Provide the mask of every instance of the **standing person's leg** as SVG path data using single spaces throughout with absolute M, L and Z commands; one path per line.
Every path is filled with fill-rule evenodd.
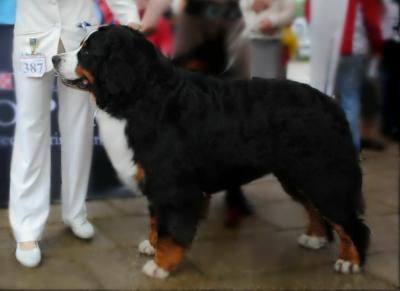
M 363 75 L 364 61 L 364 56 L 345 56 L 340 61 L 339 68 L 337 74 L 337 93 L 340 99 L 340 103 L 344 111 L 350 126 L 354 143 L 357 149 L 360 150 L 360 118 L 361 96 L 361 87 Z
M 252 77 L 271 78 L 277 78 L 280 76 L 281 68 L 281 61 L 282 45 L 280 39 L 251 39 L 251 73 Z
M 249 79 L 251 78 L 250 49 L 251 49 L 249 36 L 244 33 L 245 24 L 241 17 L 240 19 L 232 23 L 228 22 L 225 23 L 226 35 L 226 41 L 228 57 L 228 70 L 231 71 L 234 78 Z
M 67 87 L 58 80 L 59 104 L 59 125 L 62 143 L 61 153 L 62 175 L 61 200 L 62 198 L 62 214 L 64 222 L 71 227 L 72 231 L 80 238 L 91 238 L 94 234 L 94 230 L 91 224 L 87 220 L 87 215 L 85 203 L 88 185 L 91 164 L 93 144 L 93 108 L 89 93 Z
M 23 76 L 15 61 L 14 63 L 14 72 L 16 89 L 17 111 L 17 116 L 10 175 L 10 194 L 9 213 L 10 221 L 17 243 L 35 242 L 40 240 L 49 211 L 50 173 L 50 104 L 54 78 L 53 72 L 46 73 L 42 78 L 30 78 Z M 33 267 L 40 263 L 40 249 L 34 245 L 29 247 L 30 251 L 21 251 L 19 243 L 16 255 L 18 260 L 25 266 Z
M 310 1 L 311 7 L 310 7 L 312 16 L 310 20 L 310 41 L 311 45 L 310 66 L 310 85 L 331 97 L 334 89 L 335 79 L 340 52 L 340 48 L 344 23 L 348 4 L 348 0 L 322 1 Z
M 388 41 L 384 42 L 382 69 L 382 94 L 383 98 L 382 103 L 382 120 L 381 129 L 384 134 L 396 140 L 400 140 L 400 128 L 399 130 L 400 119 L 400 57 L 398 53 L 400 49 L 400 43 L 393 41 Z

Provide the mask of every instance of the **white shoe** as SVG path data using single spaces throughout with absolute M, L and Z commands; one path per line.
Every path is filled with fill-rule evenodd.
M 313 235 L 302 234 L 298 237 L 297 241 L 299 245 L 306 248 L 311 249 L 317 250 L 323 248 L 328 245 L 328 241 L 325 237 L 321 237 Z
M 80 223 L 67 223 L 67 224 L 71 229 L 75 236 L 82 239 L 89 239 L 93 238 L 94 234 L 95 234 L 95 230 L 92 224 L 87 220 L 84 221 Z
M 26 267 L 32 268 L 37 266 L 40 264 L 41 260 L 41 252 L 39 247 L 37 243 L 36 242 L 36 247 L 35 247 L 31 249 L 22 249 L 19 244 L 17 244 L 16 253 L 16 258 L 18 262 L 22 265 Z

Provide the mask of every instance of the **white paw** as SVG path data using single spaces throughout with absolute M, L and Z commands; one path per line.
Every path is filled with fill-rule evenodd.
M 127 175 L 118 174 L 118 176 L 122 184 L 126 187 L 132 192 L 138 196 L 142 196 L 143 194 L 139 186 L 138 181 L 137 182 L 135 176 L 131 175 Z
M 142 271 L 148 276 L 160 279 L 164 279 L 168 277 L 169 276 L 169 272 L 163 269 L 157 265 L 154 261 L 155 260 L 150 260 L 143 266 Z
M 297 240 L 298 244 L 306 248 L 313 249 L 315 250 L 320 249 L 326 246 L 328 242 L 326 238 L 324 237 L 320 237 L 311 235 L 303 234 L 299 236 Z
M 153 246 L 150 244 L 149 240 L 144 240 L 139 244 L 138 249 L 141 254 L 149 255 L 153 255 L 155 254 L 155 250 Z
M 355 273 L 359 273 L 361 270 L 360 266 L 357 264 L 352 263 L 352 262 L 341 259 L 339 259 L 335 262 L 334 266 L 334 270 L 340 273 L 345 274 Z

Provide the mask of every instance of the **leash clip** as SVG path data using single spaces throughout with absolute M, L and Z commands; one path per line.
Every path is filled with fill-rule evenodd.
M 79 23 L 78 22 L 77 27 L 78 27 L 82 29 L 83 29 L 87 34 L 88 30 L 87 28 L 91 26 L 92 26 L 89 22 L 85 21 L 83 21 Z

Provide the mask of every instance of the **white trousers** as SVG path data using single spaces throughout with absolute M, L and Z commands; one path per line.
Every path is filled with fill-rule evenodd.
M 280 39 L 251 39 L 251 77 L 270 78 L 280 78 L 283 76 L 282 53 L 282 45 Z
M 319 90 L 331 96 L 332 96 L 334 91 L 335 79 L 339 58 L 342 35 L 347 8 L 348 0 L 311 0 L 311 20 L 310 24 L 311 40 L 310 71 L 310 85 Z
M 11 166 L 10 181 L 10 195 L 9 212 L 10 222 L 17 242 L 40 240 L 49 213 L 50 203 L 51 155 L 50 131 L 51 127 L 51 99 L 55 76 L 53 71 L 48 72 L 41 78 L 28 78 L 19 73 L 19 68 L 14 65 L 17 107 L 17 118 Z M 58 118 L 61 137 L 61 171 L 62 185 L 61 189 L 62 217 L 65 223 L 74 223 L 86 219 L 86 212 L 85 201 L 91 164 L 93 133 L 93 107 L 88 93 L 67 87 L 58 80 L 59 112 Z

